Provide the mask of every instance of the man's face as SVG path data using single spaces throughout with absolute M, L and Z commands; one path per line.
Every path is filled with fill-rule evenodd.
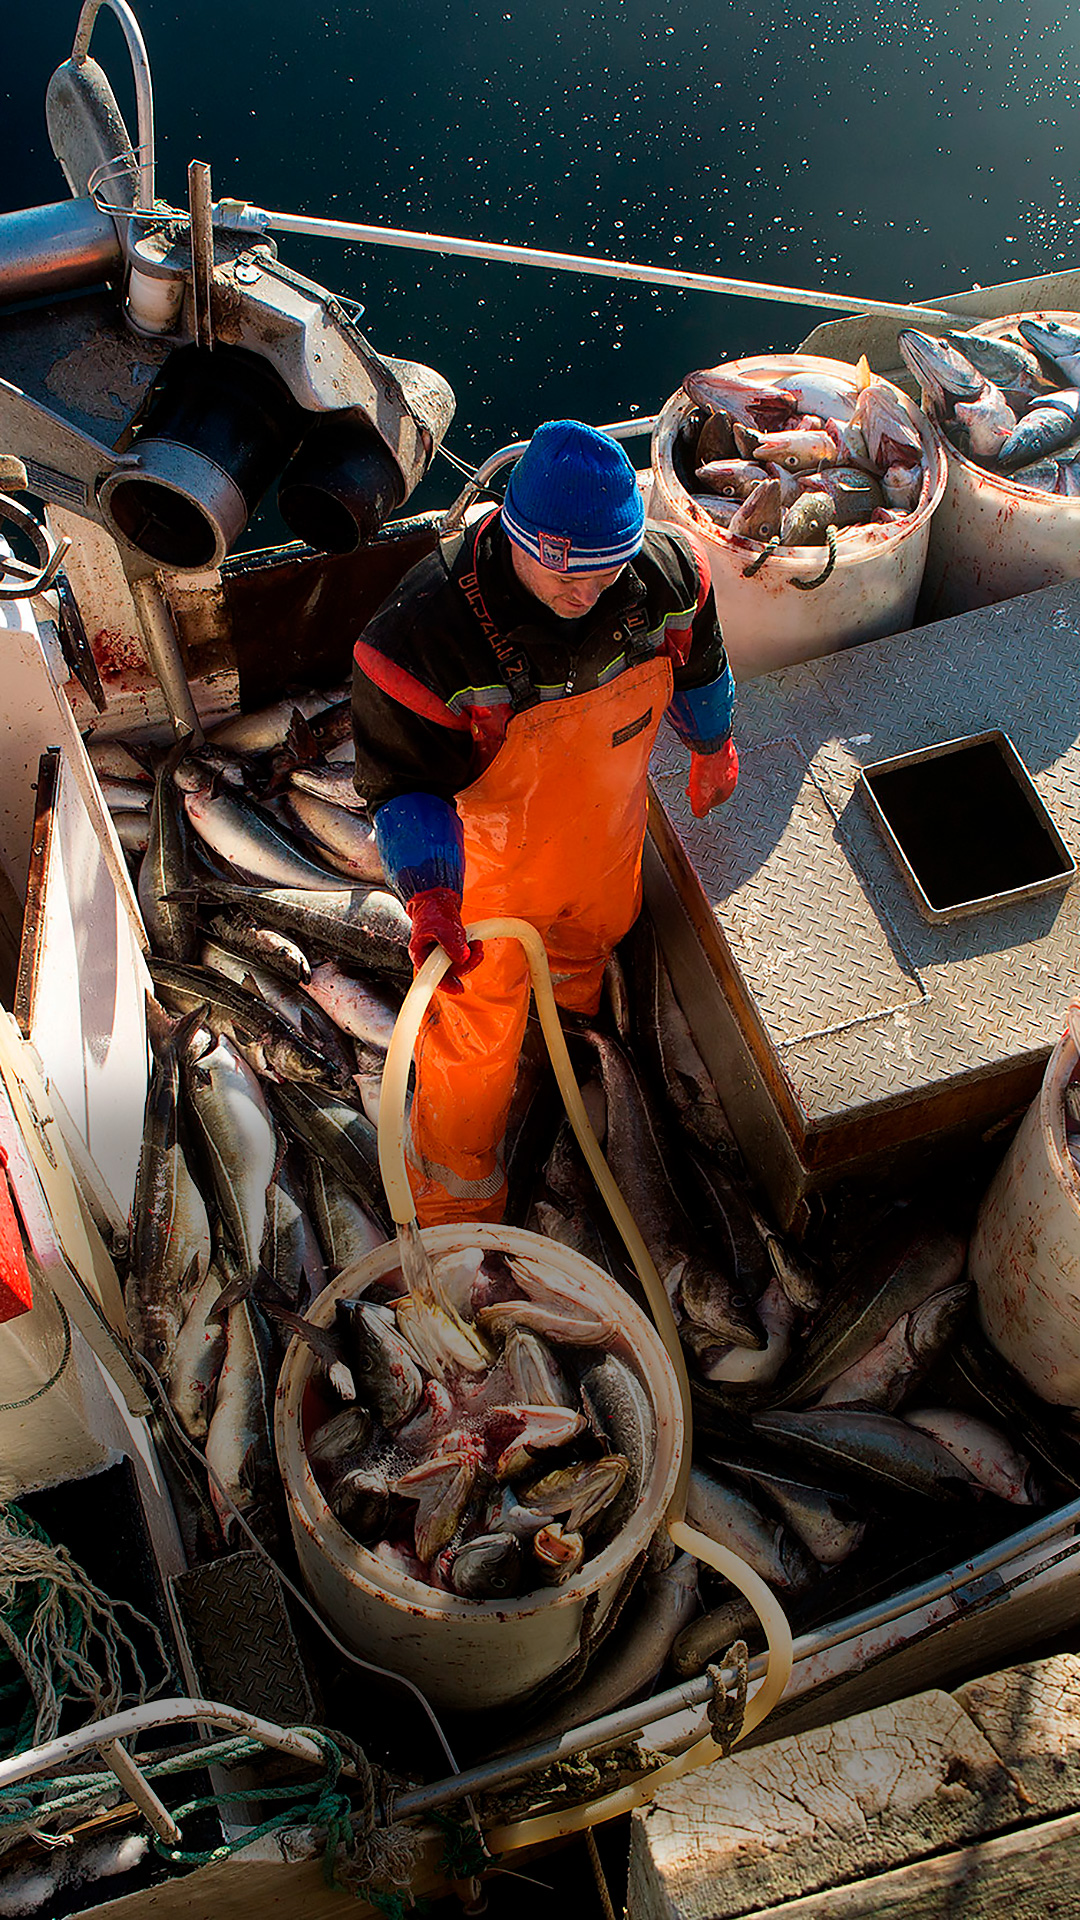
M 569 620 L 577 619 L 589 612 L 604 592 L 617 581 L 623 570 L 622 565 L 596 572 L 562 574 L 547 568 L 511 541 L 510 551 L 514 569 L 523 586 L 559 617 Z

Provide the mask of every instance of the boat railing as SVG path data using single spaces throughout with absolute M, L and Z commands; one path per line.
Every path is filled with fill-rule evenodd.
M 472 473 L 468 482 L 446 512 L 439 524 L 438 531 L 441 538 L 456 533 L 462 525 L 468 508 L 502 468 L 521 457 L 528 445 L 528 441 L 517 441 L 503 446 L 481 463 Z M 622 440 L 652 432 L 658 416 L 649 415 L 602 425 L 598 430 L 613 438 Z
M 119 22 L 125 38 L 132 67 L 136 97 L 138 141 L 135 151 L 139 176 L 137 211 L 149 214 L 154 212 L 155 190 L 155 144 L 152 81 L 148 54 L 138 21 L 127 0 L 84 0 L 77 25 L 71 56 L 72 65 L 79 66 L 87 60 L 90 41 L 96 19 L 102 5 L 107 5 Z
M 148 1777 L 150 1769 L 157 1774 L 247 1757 L 247 1745 L 233 1750 L 236 1737 L 324 1770 L 328 1753 L 320 1740 L 302 1729 L 286 1729 L 241 1709 L 195 1697 L 177 1697 L 145 1703 L 95 1721 L 46 1743 L 0 1761 L 0 1798 L 27 1781 L 60 1773 L 83 1755 L 97 1753 L 162 1842 L 174 1847 L 181 1845 L 181 1831 Z M 154 1763 L 138 1762 L 121 1743 L 141 1734 L 193 1723 L 227 1730 L 235 1740 L 222 1750 L 197 1744 Z M 49 1818 L 48 1809 L 39 1805 L 34 1822 Z M 58 1790 L 73 1785 L 68 1775 L 57 1783 Z M 88 1789 L 91 1799 L 98 1790 L 91 1781 Z M 345 1756 L 341 1771 L 353 1770 Z

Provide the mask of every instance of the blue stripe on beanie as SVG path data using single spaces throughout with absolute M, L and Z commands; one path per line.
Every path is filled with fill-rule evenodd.
M 566 420 L 541 424 L 512 471 L 500 518 L 509 538 L 548 569 L 562 574 L 602 571 L 626 562 L 639 550 L 644 533 L 644 506 L 633 468 L 618 441 L 584 424 Z

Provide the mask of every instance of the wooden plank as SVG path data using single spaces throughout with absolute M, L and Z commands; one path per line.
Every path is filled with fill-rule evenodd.
M 149 1889 L 127 1895 L 83 1910 L 83 1920 L 254 1920 L 334 1920 L 385 1920 L 377 1908 L 351 1893 L 327 1887 L 322 1874 L 321 1860 L 285 1861 L 270 1835 L 226 1861 L 210 1864 Z M 443 1836 L 432 1832 L 424 1836 L 410 1891 L 413 1898 L 444 1894 L 452 1890 L 435 1865 L 445 1846 Z
M 44 944 L 42 935 L 51 853 L 54 842 L 54 825 L 60 765 L 59 752 L 51 751 L 41 756 L 36 787 L 26 900 L 13 1009 L 24 1037 L 30 1033 L 37 997 L 37 984 Z
M 1043 1920 L 1080 1915 L 1080 1812 L 907 1865 L 874 1877 L 744 1915 L 743 1920 L 943 1920 Z

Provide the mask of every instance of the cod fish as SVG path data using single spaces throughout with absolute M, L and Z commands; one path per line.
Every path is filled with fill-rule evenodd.
M 126 1298 L 128 1320 L 135 1344 L 167 1382 L 177 1337 L 189 1305 L 207 1275 L 211 1253 L 210 1229 L 204 1199 L 189 1169 L 179 1134 L 179 1105 L 182 1057 L 200 1031 L 200 1012 L 174 1025 L 149 1001 L 146 1014 L 156 1060 L 148 1090 L 134 1200 L 131 1263 Z
M 331 800 L 294 786 L 286 797 L 287 814 L 326 863 L 349 877 L 385 886 L 386 876 L 376 842 L 374 827 L 366 817 Z
M 341 1031 L 383 1054 L 388 1050 L 401 1003 L 382 987 L 346 971 L 336 961 L 328 960 L 314 967 L 305 991 Z
M 198 892 L 230 906 L 239 907 L 307 947 L 316 946 L 342 960 L 357 962 L 361 967 L 411 980 L 412 968 L 408 953 L 412 925 L 400 899 L 384 890 L 360 885 L 343 890 L 243 886 L 208 876 L 199 882 Z
M 1029 1460 L 1015 1448 L 1002 1432 L 972 1415 L 948 1408 L 922 1408 L 904 1412 L 905 1419 L 949 1450 L 980 1485 L 999 1498 L 1021 1505 L 1042 1505 L 1042 1497 Z
M 237 1528 L 217 1481 L 264 1545 L 273 1547 L 278 1537 L 277 1505 L 279 1486 L 273 1448 L 271 1421 L 277 1371 L 269 1328 L 258 1306 L 249 1297 L 229 1310 L 226 1348 L 206 1443 L 206 1461 L 211 1470 L 210 1493 L 227 1545 Z
M 762 1635 L 757 1612 L 741 1594 L 736 1594 L 716 1608 L 692 1621 L 678 1635 L 671 1652 L 671 1665 L 673 1673 L 680 1678 L 689 1678 L 700 1674 L 738 1641 L 750 1642 Z
M 949 331 L 941 337 L 966 358 L 982 376 L 1009 396 L 1035 396 L 1049 385 L 1035 354 L 1018 341 L 1007 336 L 995 337 L 974 332 Z
M 789 390 L 745 379 L 731 366 L 719 365 L 710 369 L 701 369 L 690 373 L 684 378 L 683 388 L 694 403 L 712 413 L 720 411 L 743 416 L 761 430 L 784 425 L 790 417 L 799 413 L 799 400 Z
M 226 1237 L 243 1275 L 252 1282 L 257 1274 L 266 1219 L 267 1192 L 277 1161 L 277 1142 L 273 1121 L 256 1076 L 223 1036 L 211 1046 L 208 1034 L 203 1052 L 191 1049 L 185 1062 L 184 1081 L 187 1105 L 197 1129 L 210 1183 Z
M 748 1494 L 717 1476 L 696 1466 L 691 1472 L 685 1514 L 689 1525 L 746 1561 L 770 1586 L 782 1592 L 798 1592 L 811 1584 L 816 1564 L 800 1542 L 774 1514 L 767 1515 Z
M 333 1277 L 355 1264 L 375 1248 L 386 1244 L 387 1232 L 316 1154 L 308 1154 L 307 1159 L 307 1182 L 309 1203 L 316 1234 L 325 1261 L 328 1277 Z
M 818 1406 L 860 1405 L 893 1413 L 946 1347 L 959 1326 L 971 1292 L 968 1282 L 960 1282 L 935 1294 L 899 1318 L 882 1341 L 859 1360 L 831 1380 L 817 1402 Z
M 954 336 L 934 337 L 912 328 L 905 328 L 898 333 L 898 346 L 905 363 L 918 379 L 924 396 L 940 411 L 948 411 L 957 400 L 967 403 L 977 402 L 988 383 L 987 376 L 977 368 Z
M 869 1353 L 903 1315 L 932 1295 L 957 1283 L 967 1254 L 964 1240 L 952 1232 L 930 1223 L 915 1231 L 896 1229 L 863 1267 L 861 1262 L 854 1263 L 846 1283 L 838 1286 L 804 1346 L 795 1376 L 777 1398 L 777 1406 L 816 1399 L 832 1379 Z
M 1041 397 L 1038 403 L 1028 411 L 1007 435 L 997 451 L 997 464 L 1005 471 L 1030 464 L 1068 446 L 1075 438 L 1080 427 L 1080 391 L 1074 388 Z
M 149 847 L 150 822 L 148 811 L 122 810 L 111 814 L 113 826 L 122 849 L 128 855 L 134 858 L 143 856 Z
M 311 690 L 286 695 L 269 707 L 231 717 L 211 729 L 208 738 L 217 745 L 227 747 L 235 752 L 263 753 L 283 744 L 297 714 L 307 721 L 337 703 L 335 696 Z
M 1021 1433 L 1026 1448 L 1037 1455 L 1051 1476 L 1063 1478 L 1075 1489 L 1080 1490 L 1080 1452 L 1075 1438 L 1047 1402 L 1040 1400 L 995 1350 L 976 1325 L 969 1321 L 953 1357 L 960 1377 L 987 1404 L 1009 1432 Z
M 648 1692 L 664 1667 L 677 1636 L 689 1621 L 697 1607 L 697 1563 L 689 1554 L 680 1554 L 667 1569 L 649 1571 L 643 1576 L 626 1609 L 619 1632 L 590 1665 L 584 1680 L 528 1731 L 531 1741 L 547 1738 L 570 1725 L 585 1724 Z
M 751 1416 L 752 1433 L 763 1441 L 799 1455 L 802 1466 L 812 1465 L 835 1483 L 902 1495 L 909 1494 L 940 1500 L 959 1498 L 976 1488 L 972 1476 L 944 1446 L 897 1417 L 882 1413 L 844 1408 L 828 1408 L 799 1413 L 772 1411 Z
M 168 1370 L 168 1397 L 173 1410 L 189 1438 L 199 1444 L 205 1442 L 213 1409 L 217 1383 L 225 1357 L 227 1336 L 225 1323 L 215 1312 L 225 1283 L 222 1273 L 212 1264 L 197 1290 L 173 1344 Z
M 701 1249 L 700 1237 L 674 1193 L 657 1130 L 636 1075 L 625 1053 L 612 1041 L 594 1031 L 590 1037 L 600 1060 L 608 1111 L 607 1154 L 615 1178 L 624 1192 L 633 1195 L 637 1223 L 662 1280 L 670 1288 L 678 1286 L 686 1313 L 723 1342 L 760 1348 L 765 1338 L 751 1303 L 739 1290 L 733 1277 L 718 1270 Z
M 796 1476 L 724 1461 L 718 1463 L 741 1479 L 748 1480 L 753 1488 L 767 1497 L 779 1511 L 788 1526 L 821 1566 L 840 1565 L 859 1545 L 866 1530 L 867 1521 L 846 1496 L 832 1493 Z
M 209 915 L 206 920 L 210 930 L 222 947 L 283 979 L 293 985 L 305 985 L 310 978 L 311 970 L 307 957 L 299 946 L 285 935 L 271 928 L 263 927 L 242 911 L 235 909 Z
M 713 1081 L 693 1039 L 688 1022 L 677 999 L 660 948 L 651 915 L 642 912 L 628 937 L 636 1039 L 645 1057 L 653 1090 L 663 1090 L 673 1106 L 680 1124 L 705 1148 L 735 1165 L 740 1162 L 739 1150 Z
M 278 1010 L 216 970 L 150 958 L 148 964 L 158 997 L 168 1007 L 184 1015 L 202 1005 L 207 1025 L 217 1034 L 224 1035 L 257 1073 L 270 1072 L 283 1078 L 333 1083 L 347 1077 L 348 1061 L 342 1067 L 295 1028 Z
M 697 468 L 695 477 L 705 491 L 740 501 L 748 497 L 756 486 L 770 477 L 763 466 L 755 462 L 739 459 L 712 460 Z
M 277 1171 L 267 1190 L 267 1206 L 261 1263 L 264 1276 L 271 1282 L 287 1305 L 295 1311 L 306 1308 L 322 1289 L 327 1278 L 321 1250 L 298 1185 L 294 1180 L 287 1161 Z
M 781 488 L 779 480 L 770 478 L 758 484 L 750 494 L 740 503 L 728 526 L 728 531 L 734 536 L 764 543 L 779 535 L 781 520 Z
M 191 735 L 179 740 L 158 769 L 150 811 L 148 844 L 139 869 L 137 888 L 140 909 L 153 952 L 178 963 L 191 959 L 197 939 L 195 903 L 187 890 L 190 868 L 187 824 L 182 800 L 172 774 L 187 751 Z
M 378 1223 L 388 1220 L 378 1161 L 377 1137 L 375 1128 L 361 1111 L 340 1098 L 309 1083 L 281 1082 L 268 1088 L 270 1104 L 292 1134 L 302 1142 L 313 1156 L 325 1161 L 341 1181 Z
M 415 1413 L 423 1398 L 424 1382 L 413 1351 L 400 1334 L 393 1311 L 362 1299 L 336 1302 L 336 1321 L 342 1348 L 360 1396 L 382 1426 L 391 1429 L 399 1427 Z
M 272 819 L 251 802 L 230 795 L 188 792 L 183 801 L 189 821 L 204 842 L 233 868 L 256 882 L 275 886 L 347 891 L 349 883 L 344 877 L 338 880 L 327 866 L 307 858 L 293 840 L 284 835 Z
M 719 1349 L 714 1357 L 702 1352 L 699 1356 L 699 1366 L 704 1378 L 715 1384 L 733 1387 L 749 1387 L 758 1393 L 775 1380 L 789 1356 L 797 1311 L 777 1276 L 773 1276 L 756 1303 L 756 1310 L 766 1335 L 766 1346 L 760 1350 L 735 1347 Z
M 1035 351 L 1057 364 L 1070 382 L 1080 384 L 1080 330 L 1042 314 L 1021 319 L 1018 323 L 1018 330 L 1024 339 Z

